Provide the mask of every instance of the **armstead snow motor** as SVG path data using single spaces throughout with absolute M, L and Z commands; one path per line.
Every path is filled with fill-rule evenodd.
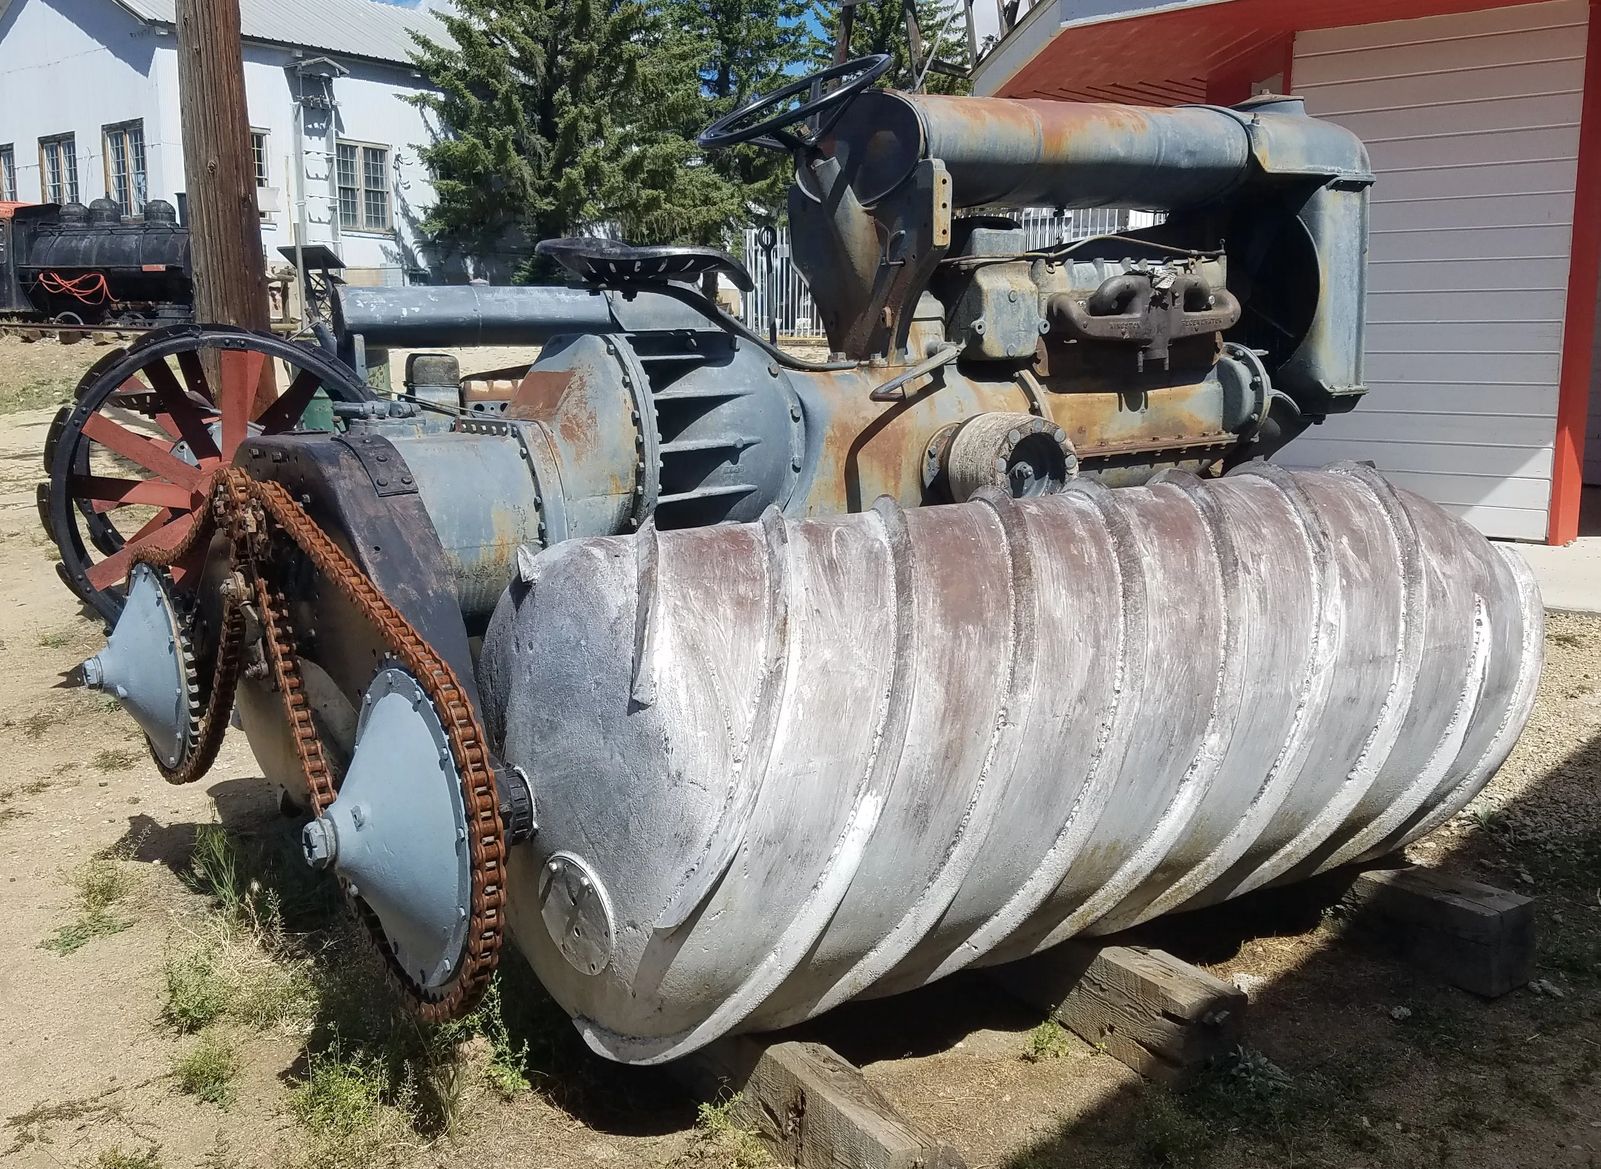
M 1527 570 L 1457 519 L 1356 464 L 1300 473 L 1266 460 L 1298 432 L 1361 399 L 1368 162 L 1361 143 L 1285 98 L 1171 109 L 915 95 L 868 88 L 887 62 L 864 58 L 800 82 L 712 126 L 705 147 L 753 141 L 792 152 L 794 252 L 825 320 L 833 355 L 819 364 L 787 357 L 722 314 L 694 285 L 707 272 L 749 278 L 723 253 L 570 239 L 543 245 L 573 276 L 568 288 L 345 290 L 344 333 L 424 345 L 441 332 L 547 343 L 502 413 L 473 413 L 446 392 L 375 401 L 338 362 L 300 354 L 279 397 L 258 397 L 268 341 L 223 330 L 168 330 L 107 361 L 53 432 L 46 516 L 64 549 L 63 577 L 116 626 L 81 678 L 120 696 L 174 781 L 203 774 L 234 707 L 263 770 L 310 810 L 306 859 L 335 873 L 418 1010 L 442 1018 L 474 1002 L 509 935 L 597 1052 L 633 1064 L 673 1060 L 728 1032 L 784 1026 L 831 1008 L 1391 851 L 1450 818 L 1489 780 L 1528 718 L 1540 668 L 1542 615 Z M 1158 227 L 1033 249 L 1003 207 L 1160 208 Z M 107 551 L 83 525 L 127 505 L 154 518 Z M 103 447 L 148 470 L 139 482 L 96 471 Z M 107 417 L 108 401 L 147 420 L 136 444 Z M 319 387 L 333 400 L 334 428 L 307 429 Z

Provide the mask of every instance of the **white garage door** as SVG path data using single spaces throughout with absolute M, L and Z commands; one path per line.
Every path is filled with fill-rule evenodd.
M 1371 459 L 1397 483 L 1436 500 L 1492 535 L 1536 541 L 1546 536 L 1580 115 L 1587 13 L 1586 0 L 1559 0 L 1519 7 L 1297 35 L 1292 83 L 1312 113 L 1346 126 L 1367 142 L 1376 175 L 1371 217 L 1366 380 L 1371 390 L 1355 411 L 1312 429 L 1285 452 L 1284 461 L 1309 466 L 1347 458 Z

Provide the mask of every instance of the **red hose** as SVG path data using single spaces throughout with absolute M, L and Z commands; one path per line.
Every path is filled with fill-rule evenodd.
M 111 298 L 106 278 L 103 272 L 90 272 L 76 278 L 65 278 L 54 272 L 43 272 L 39 278 L 39 285 L 52 295 L 68 295 L 87 305 L 107 304 Z

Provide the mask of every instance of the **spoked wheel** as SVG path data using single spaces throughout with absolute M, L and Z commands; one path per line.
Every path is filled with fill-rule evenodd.
M 63 408 L 51 425 L 44 456 L 48 480 L 39 487 L 39 516 L 62 556 L 57 570 L 71 590 L 110 623 L 121 613 L 130 563 L 136 549 L 173 549 L 194 525 L 194 510 L 207 496 L 215 469 L 230 462 L 246 437 L 295 431 L 319 388 L 334 402 L 360 402 L 373 396 L 352 370 L 318 350 L 265 334 L 222 326 L 181 326 L 152 333 L 97 363 L 79 384 L 76 403 Z M 173 579 L 178 588 L 195 565 L 174 565 Z M 220 372 L 214 387 L 207 366 Z

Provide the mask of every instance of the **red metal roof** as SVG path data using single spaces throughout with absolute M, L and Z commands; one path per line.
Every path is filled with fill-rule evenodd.
M 1065 23 L 1021 69 L 996 89 L 997 96 L 1133 102 L 1163 105 L 1206 100 L 1207 82 L 1241 61 L 1270 52 L 1297 31 L 1375 23 L 1539 2 L 1535 0 L 1213 0 L 1202 3 Z M 1028 36 L 1026 26 L 1010 34 Z

